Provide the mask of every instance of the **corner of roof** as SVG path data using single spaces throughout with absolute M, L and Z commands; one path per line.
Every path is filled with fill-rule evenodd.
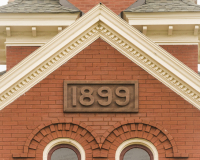
M 135 2 L 126 9 L 124 10 L 125 12 L 128 11 L 130 11 L 128 10 L 134 8 L 139 7 L 146 4 L 146 0 L 139 0 L 141 1 L 137 1 Z
M 67 0 L 60 0 L 50 1 L 49 0 L 47 5 L 44 4 L 48 1 L 43 1 L 43 5 L 37 5 L 37 1 L 31 0 L 16 0 L 13 2 L 11 2 L 6 5 L 0 7 L 0 13 L 55 13 L 70 12 L 68 13 L 81 12 L 82 14 L 82 11 L 80 10 L 72 4 Z M 55 3 L 56 2 L 58 3 Z
M 130 6 L 122 12 L 141 12 L 139 13 L 146 12 L 181 12 L 185 11 L 192 12 L 196 12 L 200 11 L 200 6 L 194 3 L 190 0 L 144 0 L 140 1 L 137 1 Z M 174 7 L 173 3 L 175 2 L 180 3 Z M 166 3 L 166 5 L 159 5 L 162 3 Z M 144 2 L 142 4 L 142 1 L 146 1 Z M 155 3 L 154 4 L 154 5 L 151 4 Z
M 83 13 L 83 12 L 71 3 L 67 0 L 59 0 L 59 3 L 63 6 L 68 8 L 68 7 L 74 10 L 75 10 L 79 11 Z

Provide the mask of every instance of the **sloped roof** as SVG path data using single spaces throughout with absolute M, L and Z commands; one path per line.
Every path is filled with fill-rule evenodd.
M 68 13 L 75 12 L 80 12 L 80 10 L 78 9 L 66 0 L 65 4 L 67 4 L 64 6 L 59 3 L 59 0 L 15 0 L 15 1 L 8 4 L 0 7 L 0 13 L 57 13 L 70 12 Z
M 124 11 L 126 12 L 186 12 L 184 11 L 191 12 L 200 11 L 200 6 L 195 4 L 189 0 L 146 0 L 146 4 L 139 6 L 135 7 L 134 4 L 129 7 Z
M 6 73 L 6 71 L 2 71 L 1 73 L 0 71 L 0 76 L 1 76 Z
M 197 108 L 200 109 L 200 76 L 191 69 L 155 43 L 139 31 L 130 25 L 106 7 L 100 3 L 71 25 L 58 34 L 48 42 L 28 56 L 19 63 L 0 78 L 0 110 L 8 105 L 46 77 L 81 51 L 93 42 L 100 37 L 128 58 L 171 89 Z

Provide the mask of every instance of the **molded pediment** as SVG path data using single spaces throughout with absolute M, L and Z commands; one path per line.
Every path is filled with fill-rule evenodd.
M 60 33 L 43 46 L 34 52 L 22 61 L 3 76 L 0 78 L 0 108 L 2 109 L 12 102 L 50 74 L 93 42 L 100 37 L 132 61 L 138 65 L 189 102 L 199 109 L 200 107 L 200 78 L 197 73 L 196 73 L 163 49 L 157 45 L 137 30 L 128 24 L 102 4 L 99 4 L 78 20 Z

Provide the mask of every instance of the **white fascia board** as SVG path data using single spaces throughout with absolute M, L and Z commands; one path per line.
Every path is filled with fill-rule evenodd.
M 124 19 L 131 25 L 196 25 L 200 25 L 200 12 L 183 12 L 179 13 L 175 12 L 168 12 L 160 13 L 162 12 L 154 13 L 141 13 L 127 12 L 123 12 Z
M 200 43 L 194 42 L 179 42 L 173 41 L 175 42 L 171 41 L 155 41 L 153 42 L 159 45 L 197 45 Z
M 46 43 L 44 42 L 5 42 L 4 44 L 7 46 L 5 47 L 10 46 L 42 46 Z
M 56 35 L 59 33 L 57 32 L 52 32 L 52 30 L 49 34 L 49 32 L 37 32 L 37 36 L 33 38 L 32 33 L 33 32 L 26 32 L 24 31 L 23 33 L 23 28 L 22 31 L 18 32 L 13 32 L 11 37 L 6 37 L 5 39 L 5 43 L 4 41 L 5 46 L 30 46 L 28 45 L 33 46 L 38 46 L 36 45 L 40 46 L 44 45 L 46 43 Z M 30 29 L 31 31 L 31 26 Z M 13 28 L 15 28 L 14 26 Z M 24 27 L 20 27 L 22 28 Z M 49 26 L 48 28 L 50 28 Z
M 84 16 L 78 21 L 67 28 L 62 32 L 57 35 L 45 45 L 37 50 L 32 54 L 25 59 L 23 60 L 9 71 L 8 73 L 1 77 L 0 81 L 0 85 L 1 91 L 0 89 L 0 94 L 7 89 L 17 81 L 19 80 L 25 75 L 42 63 L 50 57 L 60 49 L 64 47 L 65 45 L 69 43 L 78 36 L 94 24 L 99 21 L 99 12 L 100 11 L 96 10 L 91 15 L 90 19 L 85 18 L 85 16 Z
M 120 34 L 139 48 L 144 52 L 147 54 L 156 61 L 170 70 L 173 70 L 173 73 L 183 80 L 189 83 L 199 92 L 200 92 L 200 77 L 191 69 L 187 66 L 185 65 L 173 56 L 160 47 L 154 43 L 148 38 L 139 32 L 138 30 L 124 22 L 123 20 L 119 18 L 118 21 L 117 21 L 111 17 L 110 17 L 106 14 L 105 13 L 105 17 L 103 13 L 100 19 L 101 20 L 105 23 L 111 27 Z M 114 13 L 110 12 L 109 15 Z
M 8 27 L 17 26 L 68 26 L 72 24 L 74 22 L 80 17 L 80 13 L 48 13 L 50 14 L 42 13 L 38 13 L 36 14 L 32 13 L 26 14 L 28 13 L 21 14 L 23 13 L 2 13 L 4 14 L 0 14 L 0 26 L 10 26 Z
M 43 79 L 86 47 L 98 38 L 101 37 L 128 58 L 137 64 L 174 91 L 197 108 L 200 109 L 200 77 L 195 72 L 171 55 L 133 27 L 131 26 L 103 5 L 99 4 L 78 20 L 67 28 L 65 29 L 48 42 L 19 63 L 4 75 L 0 78 L 0 102 L 1 104 L 0 109 L 2 109 Z
M 163 34 L 158 32 L 149 31 L 149 33 L 147 35 L 151 40 L 155 42 L 155 41 L 158 42 L 169 42 L 170 44 L 170 42 L 174 43 L 172 42 L 181 43 L 199 43 L 198 36 L 195 36 L 193 35 L 189 32 L 182 32 L 179 34 L 176 33 L 176 31 L 174 31 L 172 36 L 168 36 L 166 31 L 165 35 L 163 32 Z
M 200 64 L 200 55 L 198 58 L 198 64 Z
M 0 49 L 0 65 L 2 65 L 6 64 L 6 58 L 5 49 Z

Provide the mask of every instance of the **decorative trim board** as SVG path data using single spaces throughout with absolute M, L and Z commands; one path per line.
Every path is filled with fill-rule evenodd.
M 106 7 L 100 3 L 77 21 L 61 32 L 48 42 L 19 63 L 4 75 L 0 78 L 0 109 L 2 109 L 11 103 L 16 99 L 42 80 L 85 48 L 97 39 L 101 38 L 111 45 L 125 56 L 145 70 L 193 105 L 200 110 L 200 79 L 199 75 L 156 44 L 136 29 L 131 26 Z

